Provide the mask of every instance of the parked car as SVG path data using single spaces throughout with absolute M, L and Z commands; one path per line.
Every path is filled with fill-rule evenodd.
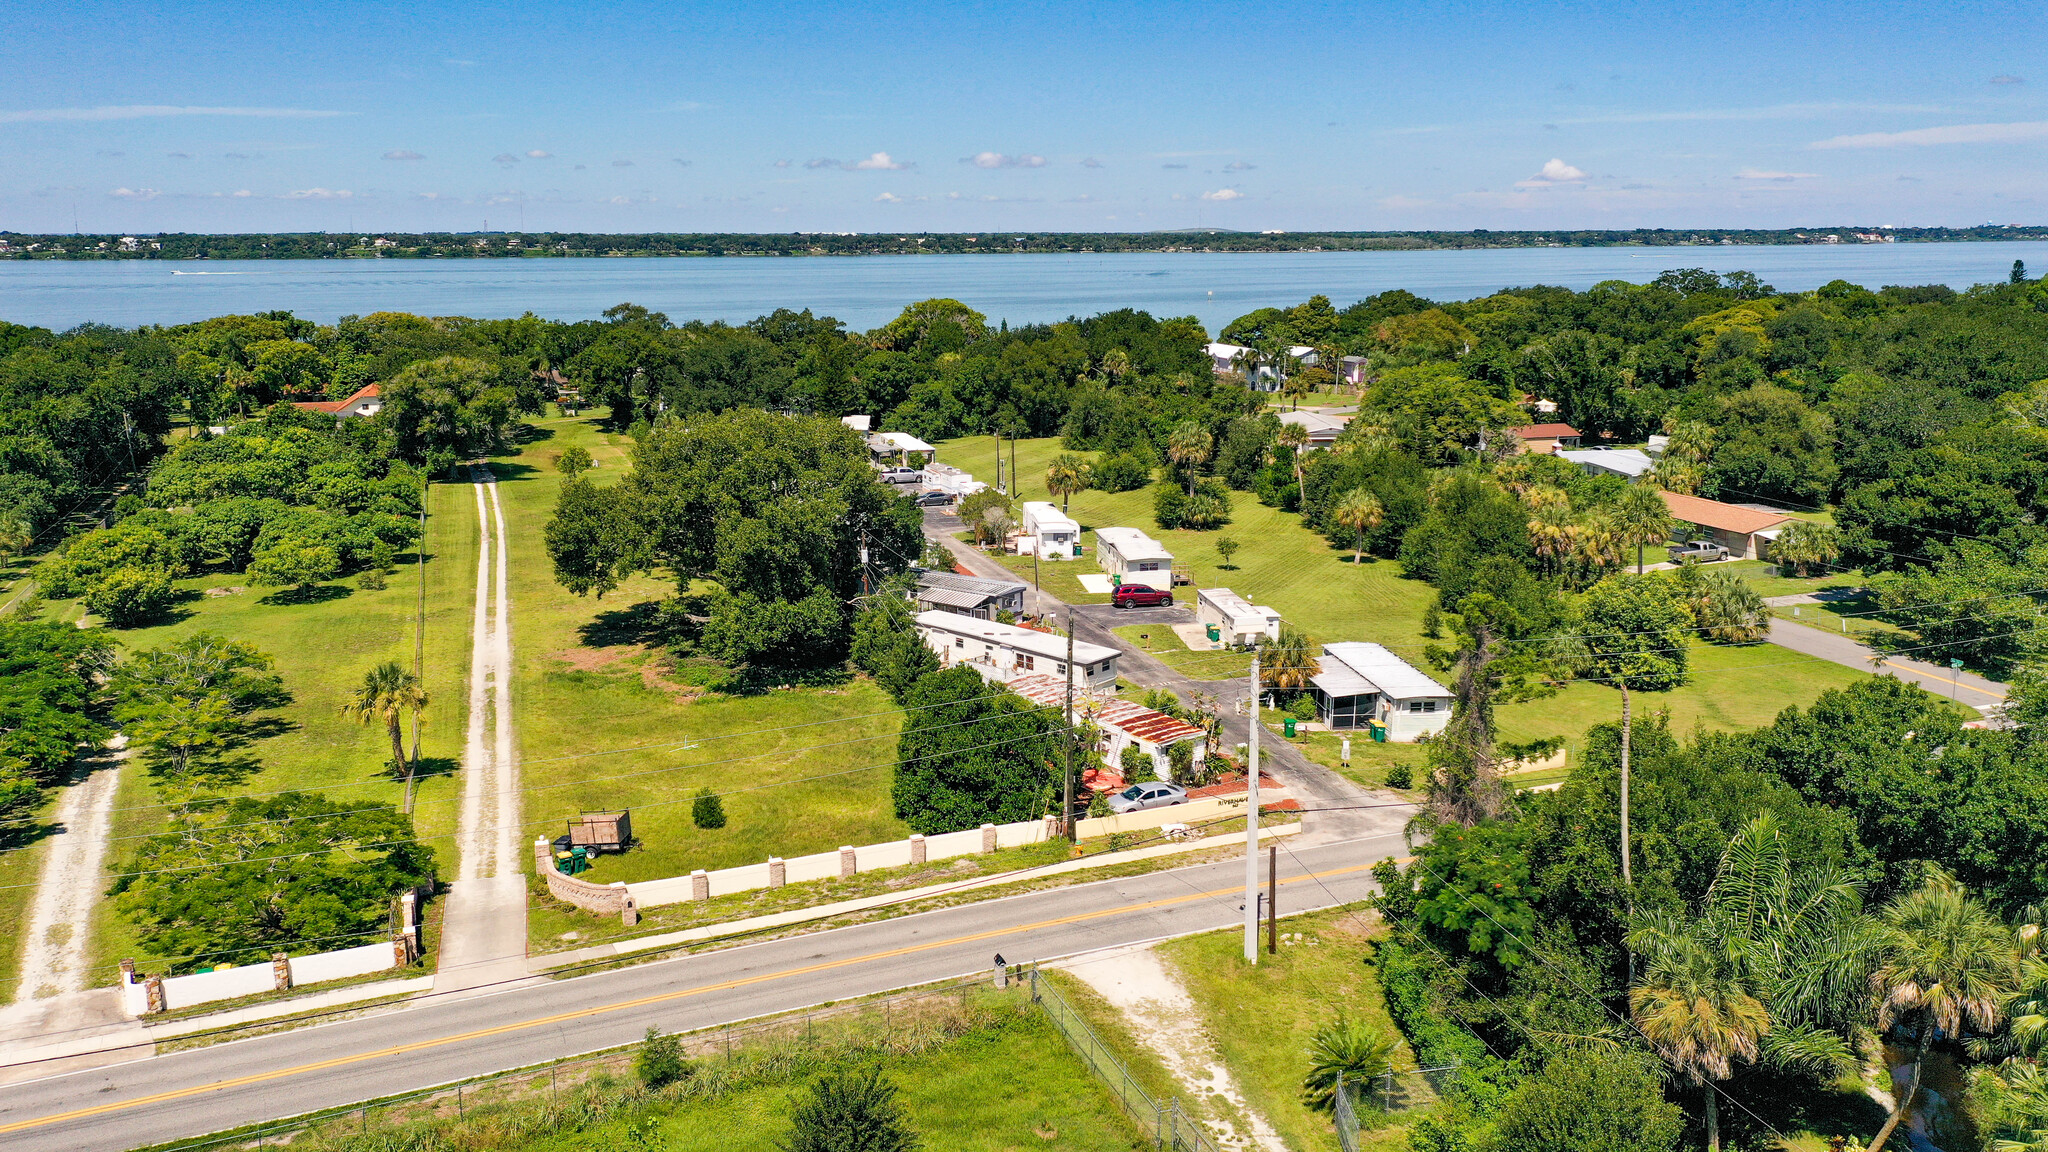
M 1113 812 L 1117 814 L 1189 803 L 1186 789 L 1178 785 L 1165 782 L 1149 782 L 1130 786 L 1109 798 L 1108 803 Z
M 879 477 L 882 482 L 895 484 L 920 482 L 922 478 L 921 470 L 905 466 L 883 467 Z
M 934 490 L 922 493 L 916 496 L 915 503 L 921 507 L 950 506 L 953 502 L 953 496 L 949 493 L 942 491 Z
M 1731 554 L 1728 549 L 1712 541 L 1704 540 L 1692 540 L 1681 543 L 1674 543 L 1667 546 L 1670 561 L 1677 563 L 1682 563 L 1689 560 L 1704 562 L 1718 561 L 1728 559 Z
M 1114 588 L 1112 592 L 1112 605 L 1120 609 L 1144 606 L 1172 606 L 1174 602 L 1173 593 L 1141 584 L 1124 584 Z

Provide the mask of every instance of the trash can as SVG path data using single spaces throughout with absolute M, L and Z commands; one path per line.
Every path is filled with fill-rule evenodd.
M 1209 624 L 1206 628 L 1206 635 L 1208 640 L 1213 643 L 1220 640 L 1220 629 L 1218 625 L 1214 624 Z
M 1112 583 L 1113 587 L 1120 587 L 1122 583 L 1122 576 L 1119 574 L 1112 574 Z
M 1072 547 L 1072 553 L 1074 557 L 1078 558 L 1083 555 L 1083 546 L 1077 542 Z
M 1284 736 L 1289 739 L 1295 738 L 1297 734 L 1297 719 L 1290 716 L 1285 719 L 1283 724 Z
M 1387 729 L 1384 723 L 1377 721 L 1371 721 L 1370 726 L 1371 737 L 1375 742 L 1384 743 L 1387 739 Z

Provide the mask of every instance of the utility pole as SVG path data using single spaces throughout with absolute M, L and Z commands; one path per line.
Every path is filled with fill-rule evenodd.
M 1256 965 L 1258 948 L 1258 893 L 1259 763 L 1260 726 L 1259 715 L 1260 689 L 1259 656 L 1255 649 L 1252 657 L 1249 679 L 1250 693 L 1250 723 L 1248 765 L 1248 784 L 1246 808 L 1245 919 L 1244 953 L 1247 963 Z
M 1266 903 L 1268 934 L 1268 954 L 1277 954 L 1277 844 L 1268 847 L 1268 893 Z
M 1074 748 L 1076 732 L 1073 693 L 1074 670 L 1073 663 L 1074 632 L 1071 606 L 1065 620 L 1067 632 L 1065 705 L 1065 716 L 1068 727 L 1066 735 L 1063 777 L 1064 792 L 1062 823 L 1071 844 L 1077 839 L 1077 829 L 1073 811 L 1074 793 Z
M 866 530 L 862 528 L 859 535 L 860 585 L 862 597 L 869 595 L 869 582 L 868 571 L 869 555 Z

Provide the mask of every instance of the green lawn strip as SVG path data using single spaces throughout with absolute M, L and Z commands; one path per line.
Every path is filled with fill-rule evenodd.
M 21 823 L 20 845 L 0 854 L 0 862 L 8 878 L 0 890 L 0 941 L 7 942 L 0 950 L 0 1005 L 11 1003 L 15 997 L 21 970 L 22 953 L 27 946 L 26 931 L 38 880 L 52 842 L 52 821 L 62 792 L 54 790 L 47 794 L 35 814 Z
M 1565 766 L 1505 774 L 1502 778 L 1505 783 L 1514 789 L 1525 790 L 1560 783 L 1569 775 L 1569 768 Z
M 1351 732 L 1351 760 L 1348 766 L 1342 762 L 1342 734 L 1334 732 L 1311 732 L 1293 742 L 1308 758 L 1368 787 L 1387 788 L 1387 771 L 1399 763 L 1410 767 L 1411 777 L 1417 787 L 1423 782 L 1427 749 L 1425 745 L 1410 743 L 1375 743 L 1362 729 Z
M 1353 565 L 1352 554 L 1302 526 L 1300 516 L 1263 505 L 1249 492 L 1232 492 L 1233 522 L 1216 531 L 1159 530 L 1154 519 L 1151 489 L 1123 493 L 1083 492 L 1072 497 L 1070 515 L 1086 529 L 1109 526 L 1137 527 L 1160 541 L 1192 573 L 1195 588 L 1229 587 L 1255 604 L 1271 605 L 1291 623 L 1323 641 L 1362 640 L 1384 643 L 1412 659 L 1420 657 L 1420 617 L 1435 593 L 1426 582 L 1404 578 L 1399 563 L 1371 560 Z M 1021 499 L 1051 500 L 1043 482 L 1047 463 L 1063 449 L 1057 439 L 1020 441 L 1015 445 L 1021 484 L 1010 487 Z M 994 482 L 994 440 L 987 436 L 939 442 L 937 460 L 971 471 L 978 480 Z M 1047 590 L 1063 599 L 1076 574 L 1099 571 L 1092 536 L 1084 541 L 1088 550 L 1081 559 L 1039 566 Z M 1231 568 L 1223 568 L 1214 542 L 1225 535 L 1241 544 Z M 1029 579 L 1030 558 L 1002 557 L 1003 562 Z M 1077 603 L 1106 603 L 1107 596 L 1083 596 Z
M 1300 1087 L 1315 1030 L 1343 1012 L 1397 1036 L 1373 968 L 1362 958 L 1368 941 L 1381 930 L 1369 912 L 1359 908 L 1282 918 L 1280 930 L 1297 938 L 1274 954 L 1261 950 L 1256 967 L 1244 963 L 1240 929 L 1211 933 L 1162 943 L 1160 952 L 1199 1007 L 1207 1031 L 1250 1105 L 1272 1124 L 1291 1148 L 1332 1152 L 1339 1147 L 1331 1119 L 1301 1103 Z M 1365 1148 L 1406 1148 L 1405 1134 L 1395 1125 L 1373 1132 Z M 1404 1041 L 1393 1059 L 1397 1069 L 1417 1066 Z
M 1173 670 L 1197 680 L 1218 680 L 1243 677 L 1249 674 L 1250 654 L 1222 649 L 1196 651 L 1189 648 L 1170 626 L 1161 624 L 1119 626 L 1112 629 L 1115 634 L 1133 646 L 1152 655 Z
M 493 461 L 507 520 L 515 658 L 513 701 L 525 796 L 526 835 L 555 837 L 578 812 L 631 808 L 638 849 L 599 863 L 600 882 L 644 880 L 906 837 L 909 829 L 894 817 L 888 789 L 902 715 L 883 690 L 860 678 L 835 687 L 772 691 L 752 696 L 704 695 L 672 672 L 668 656 L 636 632 L 634 608 L 674 593 L 668 582 L 636 577 L 602 600 L 576 597 L 555 584 L 542 533 L 562 481 L 552 462 L 564 448 L 581 445 L 599 461 L 599 480 L 617 480 L 630 443 L 583 417 L 540 420 L 522 452 Z M 690 797 L 705 787 L 724 794 L 727 825 L 712 831 L 693 826 Z M 539 947 L 567 928 L 543 934 L 538 916 L 533 939 Z

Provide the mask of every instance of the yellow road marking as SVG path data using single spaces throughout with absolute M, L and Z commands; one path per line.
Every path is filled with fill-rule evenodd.
M 1 1135 L 188 1097 L 398 1056 L 698 995 L 799 976 L 1022 932 L 1037 930 L 1238 893 L 1241 886 L 1231 887 L 991 930 L 792 969 L 720 982 L 448 1036 L 234 1078 L 66 1112 L 0 1126 Z M 1363 864 L 1281 879 L 1282 884 L 1315 880 L 1370 869 Z
M 2004 700 L 2001 694 L 1932 673 L 1923 672 L 1886 660 L 1883 666 L 1893 668 L 1912 676 L 1937 680 L 1990 697 L 1995 700 Z

